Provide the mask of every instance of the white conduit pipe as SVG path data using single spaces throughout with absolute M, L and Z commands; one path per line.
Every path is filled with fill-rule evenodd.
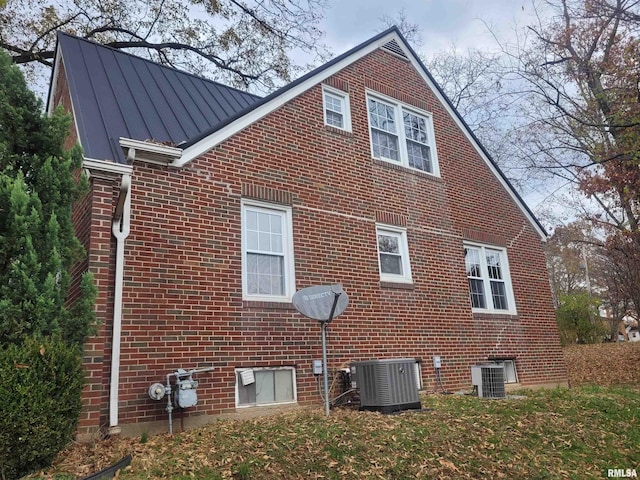
M 110 423 L 109 434 L 120 434 L 118 414 L 120 356 L 121 338 L 123 282 L 125 257 L 125 239 L 129 236 L 130 228 L 131 194 L 130 196 L 131 175 L 124 174 L 121 181 L 120 196 L 112 226 L 112 232 L 117 241 L 116 248 L 115 288 L 114 295 L 113 321 L 111 367 L 109 417 Z

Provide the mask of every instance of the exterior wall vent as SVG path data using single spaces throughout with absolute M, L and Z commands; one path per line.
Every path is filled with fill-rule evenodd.
M 403 59 L 408 61 L 409 59 L 405 52 L 395 39 L 394 39 L 381 46 L 381 48 Z
M 504 374 L 504 367 L 501 365 L 480 365 L 471 367 L 472 384 L 477 387 L 478 393 L 478 397 L 483 398 L 506 398 Z
M 352 388 L 359 388 L 360 394 L 360 410 L 372 410 L 387 413 L 410 409 L 421 409 L 421 405 L 415 375 L 415 359 L 384 359 L 350 363 Z

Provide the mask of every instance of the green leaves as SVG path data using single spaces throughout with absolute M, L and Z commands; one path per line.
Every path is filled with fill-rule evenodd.
M 606 331 L 600 319 L 598 308 L 600 302 L 589 294 L 583 293 L 560 295 L 560 303 L 556 312 L 557 320 L 562 342 L 565 345 L 575 343 L 600 343 L 604 338 Z
M 26 336 L 37 335 L 46 336 L 57 334 L 71 343 L 84 342 L 96 320 L 91 307 L 96 294 L 86 283 L 72 313 L 66 307 L 71 281 L 69 270 L 83 255 L 83 249 L 75 236 L 71 216 L 71 206 L 86 190 L 86 181 L 76 182 L 74 172 L 81 166 L 81 154 L 77 148 L 65 153 L 64 143 L 69 127 L 69 118 L 58 111 L 51 118 L 43 114 L 40 103 L 28 89 L 20 73 L 4 54 L 0 54 L 0 122 L 4 128 L 0 129 L 0 266 L 0 349 L 11 343 L 20 343 Z
M 70 441 L 75 430 L 81 406 L 80 395 L 84 382 L 81 358 L 77 348 L 71 348 L 59 339 L 49 339 L 27 338 L 23 343 L 0 349 L 0 395 L 3 399 L 3 413 L 0 417 L 0 477 L 10 479 L 18 478 L 41 467 L 47 466 L 61 448 Z

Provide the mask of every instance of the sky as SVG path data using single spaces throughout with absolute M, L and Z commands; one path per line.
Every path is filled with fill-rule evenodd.
M 515 24 L 523 25 L 533 17 L 533 11 L 530 0 L 352 0 L 331 0 L 330 6 L 326 13 L 322 26 L 326 32 L 326 42 L 333 53 L 340 54 L 366 40 L 383 29 L 383 22 L 379 19 L 384 16 L 396 18 L 399 12 L 403 11 L 408 21 L 419 26 L 425 43 L 420 51 L 428 57 L 438 51 L 447 49 L 454 43 L 458 49 L 477 48 L 490 51 L 496 50 L 496 43 L 487 27 L 487 24 L 502 37 L 513 37 Z
M 411 45 L 422 57 L 429 58 L 439 51 L 449 50 L 453 44 L 460 53 L 472 48 L 495 53 L 499 48 L 493 33 L 502 41 L 515 42 L 517 31 L 521 34 L 524 27 L 534 21 L 535 17 L 531 0 L 334 0 L 331 3 L 321 26 L 326 32 L 325 41 L 333 55 L 338 55 L 363 42 L 384 29 L 384 24 L 380 19 L 385 16 L 395 18 L 402 11 L 409 22 L 419 26 L 423 42 L 422 46 Z M 528 184 L 521 193 L 529 206 L 538 214 L 545 213 L 555 218 L 567 217 L 566 207 L 558 204 L 550 194 L 565 190 L 554 183 Z

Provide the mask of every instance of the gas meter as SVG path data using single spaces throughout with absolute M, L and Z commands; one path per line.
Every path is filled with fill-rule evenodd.
M 197 394 L 196 390 L 198 386 L 198 381 L 193 380 L 191 372 L 188 372 L 183 369 L 178 369 L 175 374 L 176 380 L 175 403 L 181 408 L 187 408 L 195 406 L 197 403 Z

